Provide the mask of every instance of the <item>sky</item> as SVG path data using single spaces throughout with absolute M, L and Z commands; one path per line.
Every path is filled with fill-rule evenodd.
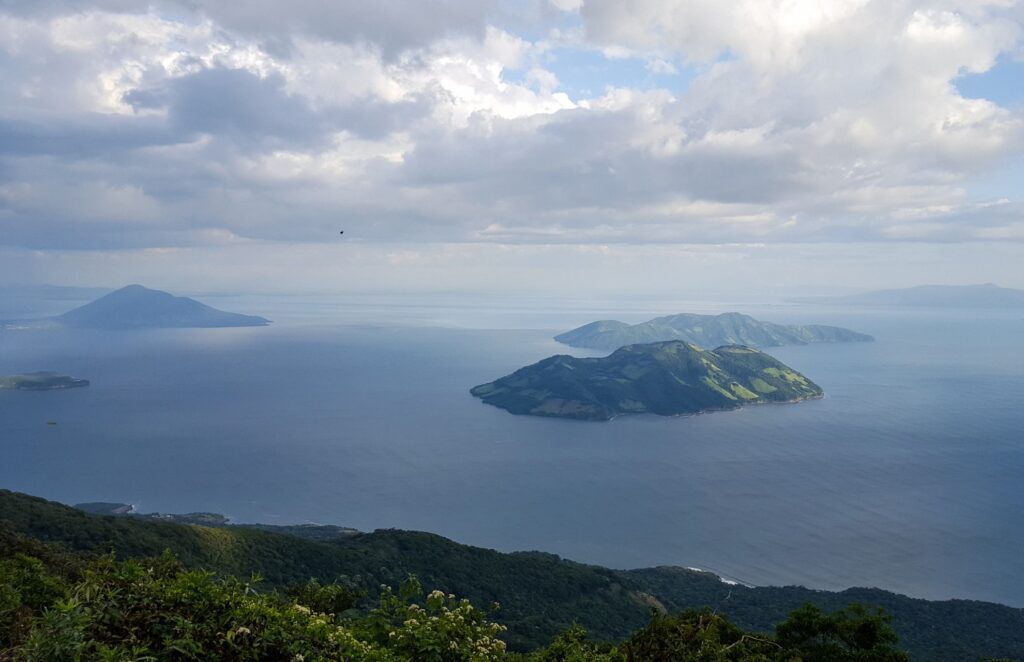
M 1024 0 L 388 0 L 362 1 L 274 0 L 0 0 L 0 278 L 4 283 L 115 286 L 133 282 L 184 292 L 460 292 L 608 297 L 851 292 L 882 287 L 990 282 L 1024 288 Z

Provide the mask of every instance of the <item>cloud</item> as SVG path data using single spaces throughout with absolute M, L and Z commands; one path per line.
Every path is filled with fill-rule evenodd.
M 332 41 L 373 44 L 389 59 L 407 50 L 425 47 L 441 39 L 465 35 L 482 36 L 487 25 L 487 19 L 497 10 L 493 0 L 437 0 L 427 3 L 416 0 L 375 0 L 371 2 L 324 2 L 317 0 L 295 0 L 285 3 L 274 0 L 258 0 L 246 2 L 222 2 L 218 0 L 190 0 L 187 4 L 227 29 L 279 43 L 288 41 L 296 34 Z
M 328 118 L 312 110 L 307 100 L 285 92 L 283 78 L 277 74 L 262 77 L 246 70 L 214 68 L 172 80 L 158 92 L 134 90 L 124 97 L 128 103 L 146 108 L 163 107 L 167 110 L 169 124 L 184 135 L 205 134 L 236 141 L 261 142 L 271 148 L 277 145 L 303 145 L 314 146 L 321 144 L 331 127 Z
M 536 11 L 544 29 L 515 32 L 502 5 L 476 2 L 280 3 L 53 1 L 0 4 L 0 176 L 0 244 L 27 249 L 118 249 L 254 242 L 317 242 L 343 224 L 353 241 L 621 245 L 669 243 L 1021 240 L 1021 200 L 993 206 L 971 196 L 967 185 L 1008 158 L 1024 154 L 1022 110 L 961 96 L 952 81 L 965 72 L 985 73 L 1001 56 L 1021 52 L 1020 5 L 1003 1 L 745 0 L 725 5 L 709 0 L 564 1 Z M 669 79 L 685 75 L 688 83 L 672 90 L 606 86 L 598 95 L 572 96 L 548 65 L 552 43 L 563 49 L 613 52 Z
M 6 0 L 0 7 L 6 14 L 32 18 L 47 18 L 93 12 L 144 14 L 152 12 L 194 20 L 206 19 L 231 32 L 253 39 L 277 55 L 287 55 L 294 37 L 300 36 L 335 42 L 369 44 L 380 50 L 389 59 L 404 51 L 424 47 L 442 38 L 483 34 L 488 20 L 499 9 L 495 0 L 436 0 L 426 3 L 415 0 L 391 0 L 323 2 L 319 0 L 295 0 L 285 3 L 274 0 L 249 0 L 245 2 L 223 2 L 219 0 L 152 0 L 145 2 L 130 0 Z

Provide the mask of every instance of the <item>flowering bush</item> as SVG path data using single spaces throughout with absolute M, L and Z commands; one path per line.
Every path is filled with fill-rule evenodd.
M 488 621 L 483 613 L 472 606 L 469 601 L 435 590 L 425 597 L 424 606 L 412 601 L 423 596 L 418 580 L 412 578 L 401 587 L 398 597 L 387 585 L 382 587 L 379 606 L 363 621 L 360 628 L 367 638 L 401 658 L 426 662 L 480 662 L 504 658 L 505 644 L 497 636 L 505 630 L 504 626 Z
M 500 635 L 506 630 L 464 599 L 436 590 L 426 595 L 413 577 L 397 593 L 383 585 L 378 605 L 363 616 L 352 608 L 360 595 L 341 584 L 310 583 L 282 592 L 258 592 L 258 577 L 247 581 L 200 571 L 189 571 L 169 554 L 157 559 L 118 561 L 110 556 L 74 564 L 68 569 L 19 553 L 0 559 L 0 662 L 153 662 L 167 660 L 222 660 L 234 662 L 488 662 L 508 659 L 529 662 L 792 662 L 796 660 L 828 662 L 905 662 L 906 656 L 895 648 L 896 639 L 884 614 L 857 608 L 826 615 L 809 606 L 795 612 L 772 636 L 746 632 L 715 613 L 691 611 L 675 616 L 654 615 L 649 625 L 618 646 L 591 642 L 582 627 L 571 627 L 546 648 L 523 655 L 507 653 Z

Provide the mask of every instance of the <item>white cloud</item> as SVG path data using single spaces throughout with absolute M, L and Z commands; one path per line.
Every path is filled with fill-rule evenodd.
M 1008 156 L 1024 153 L 1024 119 L 1020 110 L 961 96 L 951 82 L 964 72 L 985 72 L 1003 55 L 1021 50 L 1020 4 L 998 0 L 742 0 L 726 4 L 711 0 L 559 1 L 543 12 L 550 41 L 519 35 L 495 5 L 448 0 L 428 11 L 422 3 L 185 3 L 168 0 L 144 5 L 120 2 L 4 4 L 0 16 L 0 136 L 0 244 L 29 248 L 189 246 L 241 241 L 317 241 L 342 222 L 360 240 L 616 245 L 668 242 L 927 241 L 1021 240 L 1019 203 L 987 208 L 969 196 L 965 185 Z M 592 98 L 572 98 L 563 75 L 544 55 L 553 46 L 616 54 L 658 74 L 693 77 L 685 90 L 636 89 L 620 80 Z M 559 22 L 579 12 L 580 30 Z

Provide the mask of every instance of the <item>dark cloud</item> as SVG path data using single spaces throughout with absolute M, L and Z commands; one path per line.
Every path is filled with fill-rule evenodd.
M 392 103 L 373 98 L 357 99 L 345 106 L 314 110 L 306 98 L 288 93 L 280 76 L 261 77 L 246 70 L 218 68 L 164 81 L 162 86 L 132 90 L 125 95 L 125 101 L 137 111 L 160 111 L 133 115 L 101 113 L 42 114 L 32 119 L 0 119 L 0 155 L 58 155 L 73 159 L 110 157 L 130 150 L 192 142 L 204 134 L 246 151 L 275 148 L 312 149 L 328 146 L 327 135 L 344 130 L 358 136 L 375 139 L 405 128 L 430 112 L 433 100 L 422 95 Z
M 381 138 L 394 131 L 401 130 L 428 113 L 431 107 L 431 99 L 422 95 L 390 103 L 373 97 L 356 99 L 345 105 L 314 109 L 307 98 L 287 92 L 283 78 L 275 74 L 263 77 L 241 69 L 208 69 L 195 74 L 172 80 L 161 90 L 132 91 L 125 99 L 141 108 L 166 107 L 171 125 L 184 135 L 200 133 L 231 140 L 237 144 L 264 147 L 282 146 L 311 149 L 330 146 L 326 138 L 331 133 L 344 131 L 366 138 Z
M 183 134 L 202 133 L 245 143 L 315 145 L 331 128 L 328 118 L 312 109 L 306 99 L 286 93 L 283 79 L 275 74 L 264 78 L 245 70 L 233 69 L 208 69 L 195 74 L 171 80 L 162 92 L 149 92 L 148 103 L 154 103 L 163 96 L 169 115 L 169 122 Z
M 153 117 L 114 116 L 108 114 L 85 113 L 69 118 L 65 117 L 9 120 L 0 119 L 0 155 L 44 155 L 64 156 L 72 159 L 111 156 L 117 153 L 148 146 L 172 144 L 182 141 L 180 134 L 169 128 L 163 120 Z

